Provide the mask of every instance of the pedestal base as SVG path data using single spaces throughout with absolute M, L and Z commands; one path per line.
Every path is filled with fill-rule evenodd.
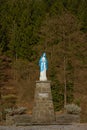
M 34 104 L 32 118 L 32 123 L 47 123 L 45 124 L 49 123 L 53 123 L 55 120 L 54 110 L 52 98 L 50 85 L 50 81 L 36 81 L 36 85 L 35 94 Z

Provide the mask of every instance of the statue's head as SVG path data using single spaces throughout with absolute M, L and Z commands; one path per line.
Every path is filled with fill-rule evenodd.
M 44 51 L 43 56 L 44 57 L 46 57 L 46 53 Z

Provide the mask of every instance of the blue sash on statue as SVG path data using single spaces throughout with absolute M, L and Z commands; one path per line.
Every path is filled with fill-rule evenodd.
M 40 72 L 44 71 L 46 69 L 47 71 L 48 65 L 47 60 L 45 56 L 44 55 L 45 61 L 42 61 L 42 59 L 43 57 L 40 58 L 39 63 L 40 68 Z

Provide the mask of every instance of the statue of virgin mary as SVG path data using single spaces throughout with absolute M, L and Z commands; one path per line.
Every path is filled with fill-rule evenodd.
M 47 81 L 46 72 L 48 68 L 48 62 L 46 57 L 46 53 L 43 53 L 43 54 L 40 59 L 39 61 L 40 71 L 40 81 Z

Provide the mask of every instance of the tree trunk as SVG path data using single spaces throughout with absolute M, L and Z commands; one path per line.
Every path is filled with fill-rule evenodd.
M 67 101 L 67 97 L 66 92 L 67 94 L 66 85 L 66 58 L 64 56 L 64 107 L 66 105 Z

